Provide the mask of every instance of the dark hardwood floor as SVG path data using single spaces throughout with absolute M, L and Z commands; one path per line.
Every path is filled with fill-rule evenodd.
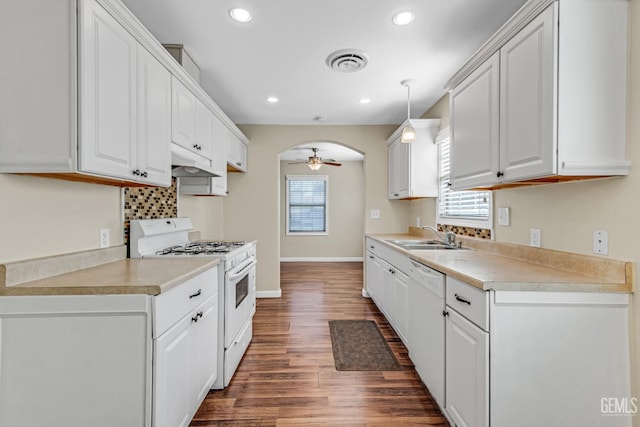
M 362 280 L 362 263 L 282 263 L 281 268 L 282 297 L 278 299 L 258 299 L 253 339 L 228 389 L 210 392 L 192 421 L 191 426 L 380 426 L 417 425 L 448 426 L 447 422 L 415 371 L 404 346 L 372 301 L 361 296 Z M 334 367 L 328 321 L 335 319 L 370 319 L 376 322 L 403 368 L 399 371 L 338 372 Z

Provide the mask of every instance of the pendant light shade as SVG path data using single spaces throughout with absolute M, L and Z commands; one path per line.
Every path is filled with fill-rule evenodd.
M 401 85 L 407 87 L 408 100 L 407 103 L 407 122 L 405 126 L 402 131 L 401 138 L 401 143 L 412 143 L 416 141 L 416 133 L 414 128 L 410 122 L 410 86 L 416 81 L 412 79 L 407 79 L 402 81 L 401 80 Z

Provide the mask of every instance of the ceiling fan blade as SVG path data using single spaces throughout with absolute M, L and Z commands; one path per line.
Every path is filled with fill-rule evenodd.
M 320 163 L 333 166 L 342 166 L 342 163 L 331 161 L 326 161 L 324 160 Z
M 303 161 L 288 162 L 289 165 L 296 164 L 305 164 L 309 162 L 305 160 L 301 160 Z

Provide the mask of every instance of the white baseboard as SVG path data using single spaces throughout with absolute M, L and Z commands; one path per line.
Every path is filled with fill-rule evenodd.
M 280 262 L 363 262 L 363 257 L 287 257 L 285 258 L 280 258 Z
M 363 288 L 362 291 L 362 296 L 366 298 L 370 298 L 370 294 L 368 293 L 367 289 Z
M 281 296 L 281 290 L 279 289 L 275 291 L 256 291 L 256 298 L 280 298 Z

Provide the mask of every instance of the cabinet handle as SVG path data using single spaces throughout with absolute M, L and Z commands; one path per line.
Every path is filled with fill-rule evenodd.
M 398 197 L 399 195 L 399 193 L 394 193 L 394 197 Z
M 375 246 L 373 245 L 368 246 L 371 248 L 369 249 L 375 249 Z
M 505 175 L 504 174 L 502 171 L 498 171 L 496 175 L 498 178 L 499 178 Z
M 236 165 L 240 167 L 242 166 L 242 163 L 241 162 L 237 162 Z
M 196 316 L 193 316 L 191 320 L 193 321 L 191 322 L 197 323 L 198 319 L 198 315 L 194 315 Z
M 370 259 L 374 259 L 374 256 L 370 255 L 369 257 Z
M 190 299 L 200 296 L 202 292 L 201 293 L 201 289 L 197 289 L 199 290 L 195 293 L 189 296 L 189 300 Z
M 452 183 L 451 182 L 447 182 L 447 184 L 446 184 L 448 188 L 452 187 Z
M 471 302 L 468 300 L 461 297 L 457 294 L 453 295 L 455 296 L 456 300 L 462 303 L 469 304 L 467 305 L 471 305 Z
M 445 317 L 449 316 L 449 312 L 445 310 L 443 310 L 442 313 L 443 316 Z
M 141 176 L 145 178 L 148 177 L 148 173 L 145 171 L 141 173 Z
M 395 274 L 395 270 L 391 269 L 389 269 L 389 273 L 394 274 Z
M 202 148 L 203 147 L 197 144 L 193 144 L 193 148 L 195 148 L 197 150 L 201 150 Z
M 139 176 L 141 173 L 139 169 L 134 170 L 132 171 L 133 175 Z
M 197 318 L 202 318 L 203 316 L 203 311 L 199 311 L 196 315 Z

